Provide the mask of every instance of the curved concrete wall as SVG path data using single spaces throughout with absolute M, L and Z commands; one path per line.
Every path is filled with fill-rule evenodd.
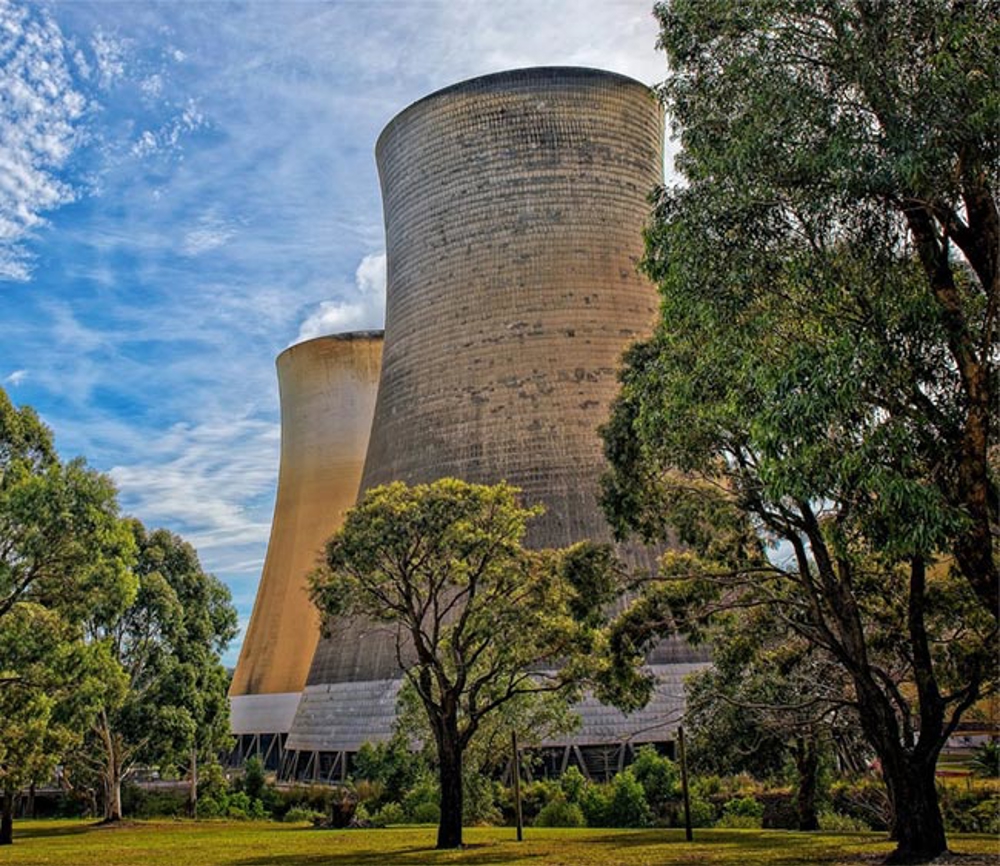
M 307 593 L 307 575 L 315 566 L 325 540 L 341 525 L 345 511 L 355 503 L 374 410 L 382 350 L 382 331 L 329 335 L 294 345 L 280 354 L 276 361 L 281 403 L 281 452 L 277 495 L 268 549 L 255 603 L 230 690 L 233 733 L 288 732 L 319 636 L 319 617 Z
M 547 68 L 507 72 L 462 82 L 412 104 L 387 126 L 376 145 L 386 228 L 388 279 L 385 352 L 362 489 L 394 480 L 419 483 L 451 475 L 482 484 L 506 480 L 522 488 L 526 502 L 544 504 L 547 513 L 532 524 L 527 542 L 533 546 L 564 546 L 582 539 L 609 540 L 610 534 L 597 503 L 598 479 L 605 466 L 598 429 L 617 390 L 616 372 L 624 346 L 652 329 L 658 302 L 654 287 L 636 272 L 652 188 L 662 180 L 663 115 L 649 88 L 623 76 L 589 69 Z M 382 738 L 391 727 L 398 673 L 392 639 L 361 622 L 334 621 L 334 638 L 320 642 L 288 744 L 290 750 L 355 750 L 364 740 Z M 580 736 L 607 741 L 610 729 L 620 730 L 623 716 L 593 703 Z M 692 661 L 688 647 L 678 643 L 660 648 L 657 660 Z M 649 551 L 628 547 L 621 552 L 635 564 L 651 564 Z M 649 719 L 634 718 L 633 731 L 649 726 Z M 665 739 L 661 729 L 648 738 Z

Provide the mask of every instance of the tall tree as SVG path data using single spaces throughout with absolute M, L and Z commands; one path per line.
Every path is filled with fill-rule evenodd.
M 82 644 L 81 619 L 91 609 L 119 610 L 132 599 L 135 588 L 129 569 L 134 552 L 132 537 L 119 519 L 115 490 L 109 480 L 77 460 L 63 465 L 54 449 L 50 433 L 29 408 L 16 408 L 0 389 L 0 797 L 0 844 L 12 842 L 12 800 L 19 787 L 44 777 L 84 728 L 98 692 L 114 678 L 102 681 L 93 674 L 101 665 L 100 653 L 89 650 Z
M 194 549 L 177 536 L 163 529 L 148 532 L 137 520 L 129 523 L 138 551 L 135 571 L 139 584 L 135 602 L 122 612 L 96 610 L 88 625 L 90 641 L 106 647 L 111 658 L 126 675 L 126 689 L 110 694 L 96 714 L 85 749 L 81 753 L 102 779 L 105 821 L 121 820 L 121 785 L 137 763 L 172 764 L 190 757 L 195 775 L 197 754 L 208 752 L 218 740 L 226 719 L 225 682 L 218 657 L 235 633 L 236 616 L 226 587 L 202 570 Z
M 443 849 L 462 845 L 462 758 L 485 721 L 512 701 L 544 693 L 570 693 L 580 671 L 573 667 L 594 647 L 596 610 L 605 599 L 602 562 L 608 557 L 602 549 L 571 548 L 569 553 L 527 551 L 521 547 L 526 522 L 539 511 L 518 505 L 515 489 L 504 484 L 488 487 L 446 478 L 432 484 L 409 487 L 400 482 L 368 491 L 326 546 L 326 568 L 313 576 L 313 597 L 324 616 L 361 616 L 384 624 L 394 633 L 398 665 L 424 708 L 437 752 L 441 789 L 441 818 L 436 846 Z
M 605 436 L 614 471 L 606 487 L 606 504 L 620 531 L 636 530 L 655 538 L 673 530 L 690 548 L 666 557 L 664 574 L 676 579 L 650 607 L 689 631 L 701 629 L 699 617 L 732 605 L 769 605 L 793 631 L 843 666 L 866 736 L 879 756 L 894 809 L 898 859 L 931 859 L 947 847 L 933 780 L 937 755 L 964 711 L 996 678 L 998 486 L 996 473 L 998 313 L 997 147 L 998 14 L 993 3 L 926 0 L 905 3 L 824 1 L 677 3 L 656 6 L 671 70 L 663 90 L 683 146 L 678 163 L 687 183 L 659 192 L 647 240 L 646 270 L 661 287 L 663 318 L 654 338 L 629 352 L 620 400 Z M 779 555 L 765 556 L 759 538 L 781 544 Z

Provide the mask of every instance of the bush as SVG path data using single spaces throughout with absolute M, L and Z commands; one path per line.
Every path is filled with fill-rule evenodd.
M 481 772 L 472 772 L 463 772 L 463 823 L 468 826 L 475 825 L 493 825 L 501 823 L 502 817 L 496 803 L 495 788 L 493 781 Z
M 187 793 L 176 790 L 146 790 L 133 783 L 127 783 L 122 786 L 122 806 L 123 814 L 144 819 L 163 817 L 172 817 L 184 815 L 187 807 Z
M 818 817 L 820 830 L 826 832 L 867 832 L 871 829 L 864 821 L 837 813 L 832 811 L 824 811 L 819 813 Z
M 764 805 L 752 797 L 748 796 L 730 800 L 723 805 L 723 817 L 729 816 L 734 817 L 749 817 L 759 819 L 763 816 L 764 810 Z
M 266 785 L 266 778 L 264 765 L 261 759 L 256 755 L 246 760 L 242 785 L 242 791 L 246 793 L 251 801 L 255 799 L 261 799 Z
M 991 739 L 986 741 L 974 750 L 971 762 L 974 773 L 978 776 L 989 778 L 1000 778 L 1000 740 Z
M 246 791 L 239 791 L 230 795 L 225 817 L 241 820 L 259 820 L 268 817 L 262 802 L 259 798 L 251 798 Z
M 440 814 L 440 792 L 437 784 L 428 774 L 406 793 L 402 803 L 406 816 L 416 823 L 438 823 Z M 438 817 L 428 820 L 427 816 L 431 814 L 431 808 Z
M 569 803 L 579 803 L 584 789 L 587 784 L 587 780 L 577 766 L 570 766 L 562 775 L 559 781 L 560 788 Z
M 579 804 L 583 813 L 588 827 L 601 827 L 610 826 L 610 798 L 607 786 L 590 783 L 585 786 L 580 796 Z
M 691 823 L 693 827 L 702 828 L 712 826 L 716 819 L 716 813 L 715 808 L 710 801 L 699 796 L 692 795 L 690 798 L 690 805 Z M 683 807 L 681 804 L 681 824 L 683 821 Z
M 418 824 L 438 824 L 440 821 L 440 807 L 437 803 L 429 802 L 422 802 L 409 811 L 408 815 L 412 822 Z
M 287 810 L 284 814 L 282 820 L 286 823 L 304 823 L 302 822 L 316 823 L 324 818 L 324 813 L 300 806 L 296 806 Z
M 533 825 L 539 827 L 582 827 L 586 825 L 586 820 L 580 806 L 576 803 L 568 802 L 564 800 L 554 800 L 545 805 L 534 819 Z
M 560 783 L 553 780 L 541 779 L 521 785 L 522 812 L 526 820 L 533 820 L 548 803 L 565 798 Z
M 370 823 L 371 827 L 382 828 L 395 824 L 401 824 L 405 822 L 406 816 L 402 806 L 394 802 L 389 802 L 371 816 Z
M 954 832 L 996 833 L 1000 832 L 1000 793 L 984 785 L 971 786 L 963 789 L 955 785 L 939 785 L 939 802 L 947 831 Z
M 680 773 L 674 762 L 658 754 L 652 746 L 643 746 L 638 751 L 636 759 L 629 768 L 638 782 L 642 785 L 648 804 L 655 815 L 662 815 L 667 804 L 677 798 Z
M 611 784 L 607 816 L 608 826 L 617 827 L 644 827 L 650 824 L 651 814 L 644 789 L 628 768 L 614 777 Z

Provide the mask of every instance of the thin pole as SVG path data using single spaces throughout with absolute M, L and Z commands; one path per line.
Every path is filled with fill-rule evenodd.
M 685 823 L 685 835 L 688 842 L 693 841 L 693 836 L 691 820 L 687 765 L 683 726 L 678 726 L 679 749 L 681 768 Z
M 512 748 L 513 756 L 512 769 L 516 819 L 516 833 L 518 842 L 523 841 L 523 819 L 520 786 L 520 769 L 519 754 L 516 731 L 512 731 Z

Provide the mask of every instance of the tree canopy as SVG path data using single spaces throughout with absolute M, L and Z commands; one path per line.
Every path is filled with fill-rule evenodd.
M 685 182 L 657 192 L 644 267 L 661 289 L 661 319 L 654 337 L 627 353 L 622 392 L 604 435 L 612 471 L 605 484 L 605 506 L 618 532 L 681 540 L 688 549 L 666 555 L 663 576 L 677 579 L 645 597 L 630 617 L 636 637 L 677 626 L 697 638 L 713 614 L 730 607 L 768 605 L 785 626 L 841 666 L 867 737 L 879 755 L 895 810 L 900 858 L 932 858 L 946 846 L 933 781 L 937 754 L 967 707 L 996 681 L 998 488 L 996 472 L 998 259 L 997 146 L 998 15 L 991 3 L 924 0 L 908 3 L 820 0 L 747 3 L 677 1 L 656 6 L 671 71 L 661 90 L 683 147 L 677 161 Z
M 605 599 L 600 592 L 587 592 L 603 583 L 597 574 L 604 556 L 602 549 L 570 549 L 570 553 L 526 550 L 521 546 L 526 524 L 540 510 L 519 505 L 516 490 L 505 484 L 489 487 L 445 478 L 432 484 L 409 487 L 401 482 L 368 490 L 326 547 L 326 568 L 314 575 L 312 596 L 325 616 L 362 616 L 385 624 L 394 632 L 398 665 L 425 710 L 437 751 L 442 796 L 438 848 L 457 847 L 462 841 L 462 757 L 486 719 L 513 701 L 548 692 L 570 693 L 580 676 L 579 663 L 595 645 L 594 610 Z

